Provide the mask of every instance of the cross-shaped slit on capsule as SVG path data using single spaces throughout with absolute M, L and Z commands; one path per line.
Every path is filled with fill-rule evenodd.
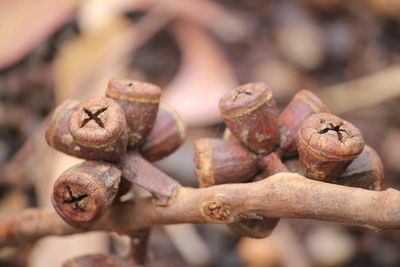
M 319 132 L 321 134 L 323 134 L 328 133 L 332 131 L 336 133 L 337 136 L 339 141 L 343 141 L 347 134 L 346 130 L 342 129 L 341 126 L 342 125 L 335 125 L 331 123 L 328 124 L 330 125 L 326 127 Z
M 103 112 L 107 110 L 107 107 L 97 110 L 95 113 L 93 113 L 89 110 L 84 108 L 83 110 L 87 116 L 87 118 L 83 120 L 80 127 L 82 128 L 88 123 L 92 120 L 93 120 L 102 128 L 104 128 L 104 124 L 102 120 L 98 116 L 103 113 Z

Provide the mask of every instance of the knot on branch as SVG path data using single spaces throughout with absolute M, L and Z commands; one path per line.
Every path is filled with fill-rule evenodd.
M 211 222 L 222 223 L 229 223 L 234 221 L 235 219 L 232 215 L 232 207 L 228 204 L 225 202 L 225 198 L 224 195 L 217 195 L 215 199 L 213 200 L 204 202 L 200 210 L 202 215 L 209 221 Z

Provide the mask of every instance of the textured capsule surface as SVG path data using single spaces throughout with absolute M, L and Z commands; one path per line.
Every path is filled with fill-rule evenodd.
M 159 87 L 153 84 L 149 83 L 126 79 L 111 79 L 106 92 L 106 96 L 111 98 L 118 102 L 118 103 L 122 108 L 125 114 L 128 128 L 129 146 L 132 148 L 136 147 L 143 143 L 152 128 L 156 118 L 158 110 L 161 95 L 161 91 Z
M 167 105 L 161 104 L 158 112 L 156 120 L 152 129 L 146 139 L 144 143 L 140 149 L 141 153 L 147 160 L 152 161 L 156 161 L 161 159 L 169 155 L 179 148 L 184 141 L 186 137 L 186 128 L 183 120 L 178 113 Z
M 330 112 L 327 106 L 315 95 L 311 92 L 307 90 L 301 90 L 295 95 L 291 101 L 280 114 L 278 119 L 280 132 L 280 146 L 283 156 L 292 156 L 297 154 L 298 145 L 298 129 L 301 123 L 307 118 L 312 115 L 316 113 L 328 113 Z
M 121 172 L 116 165 L 110 163 L 94 161 L 86 161 L 68 169 L 59 176 L 54 185 L 52 196 L 52 204 L 59 215 L 68 223 L 79 228 L 85 228 L 98 219 L 111 204 L 114 199 L 117 192 L 121 176 Z
M 279 218 L 270 218 L 261 216 L 260 218 L 254 219 L 245 219 L 234 223 L 228 224 L 229 228 L 236 234 L 241 236 L 245 236 L 255 238 L 264 238 L 270 236 L 272 232 L 275 228 L 279 221 Z
M 338 176 L 343 173 L 353 160 L 362 152 L 364 145 L 364 141 L 360 130 L 350 123 L 331 114 L 327 113 L 319 113 L 311 116 L 302 123 L 299 128 L 299 160 L 306 176 L 318 180 L 327 180 Z
M 270 89 L 263 83 L 250 83 L 241 86 L 233 90 L 220 99 L 219 104 L 221 115 L 231 132 L 239 141 L 243 145 L 253 151 L 260 154 L 266 154 L 272 151 L 276 146 L 278 142 L 278 110 Z
M 196 141 L 195 144 L 195 160 L 196 168 L 195 172 L 201 188 L 217 184 L 244 182 L 254 177 L 257 172 L 257 165 L 256 156 L 241 146 L 238 142 L 230 140 L 202 138 Z
M 363 150 L 359 156 L 351 163 L 343 174 L 331 181 L 332 183 L 339 184 L 347 186 L 363 188 L 366 189 L 379 191 L 382 190 L 384 174 L 382 161 L 381 161 L 379 156 L 374 149 L 367 145 L 365 145 Z
M 79 101 L 70 99 L 65 101 L 57 107 L 51 116 L 46 126 L 45 132 L 45 136 L 46 140 L 49 145 L 57 150 L 70 155 L 78 157 L 82 157 L 84 156 L 81 152 L 80 148 L 74 140 L 68 129 L 68 121 L 69 117 L 79 103 Z
M 83 100 L 75 109 L 74 112 L 70 115 L 68 123 L 68 128 L 75 142 L 78 144 L 82 154 L 88 159 L 96 159 L 117 162 L 121 160 L 126 151 L 127 145 L 127 128 L 124 113 L 121 107 L 112 99 L 104 97 L 94 97 Z

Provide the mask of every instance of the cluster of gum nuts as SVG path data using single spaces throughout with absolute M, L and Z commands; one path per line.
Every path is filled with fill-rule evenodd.
M 70 99 L 58 106 L 47 124 L 45 135 L 48 144 L 61 152 L 87 160 L 70 168 L 61 174 L 54 184 L 52 196 L 52 204 L 60 216 L 68 223 L 78 228 L 84 229 L 89 227 L 98 220 L 108 207 L 121 196 L 129 191 L 132 183 L 140 185 L 154 195 L 158 205 L 166 205 L 170 197 L 179 184 L 173 179 L 153 166 L 150 162 L 162 159 L 177 149 L 183 142 L 185 138 L 185 126 L 181 118 L 174 110 L 160 103 L 161 89 L 153 84 L 123 79 L 114 79 L 109 82 L 105 97 L 93 97 L 79 101 Z M 158 186 L 161 180 L 162 187 Z
M 201 187 L 206 187 L 218 184 L 247 182 L 259 180 L 280 172 L 296 172 L 309 178 L 325 182 L 374 190 L 381 190 L 383 178 L 383 168 L 380 158 L 372 148 L 365 144 L 360 130 L 350 123 L 330 113 L 328 107 L 315 95 L 311 92 L 306 90 L 299 91 L 280 114 L 270 89 L 263 83 L 248 83 L 233 90 L 221 98 L 219 105 L 222 118 L 227 126 L 222 139 L 203 138 L 196 141 L 195 146 L 196 175 Z M 264 217 L 256 214 L 243 215 L 243 220 L 229 225 L 232 230 L 241 235 L 259 238 L 268 236 L 274 228 L 279 219 Z
M 88 160 L 65 171 L 57 180 L 54 186 L 52 198 L 53 205 L 61 217 L 73 226 L 84 229 L 90 227 L 118 197 L 130 190 L 130 183 L 138 184 L 154 195 L 157 205 L 165 206 L 179 185 L 176 181 L 153 166 L 150 162 L 161 159 L 176 150 L 184 142 L 185 128 L 181 118 L 171 109 L 159 103 L 161 92 L 157 86 L 147 83 L 121 79 L 114 79 L 109 82 L 105 97 L 94 97 L 82 101 L 68 100 L 58 107 L 49 121 L 46 133 L 47 142 L 59 151 Z M 378 155 L 372 148 L 364 144 L 361 132 L 352 124 L 331 114 L 326 106 L 317 96 L 306 90 L 299 91 L 280 114 L 270 89 L 263 83 L 249 83 L 236 88 L 221 98 L 220 103 L 221 115 L 227 126 L 223 139 L 201 138 L 195 142 L 196 175 L 201 188 L 219 184 L 255 181 L 280 172 L 295 172 L 320 181 L 375 190 L 381 190 L 383 175 L 383 167 Z M 279 219 L 264 217 L 256 214 L 245 214 L 240 222 L 230 223 L 229 227 L 238 234 L 257 238 L 269 235 Z

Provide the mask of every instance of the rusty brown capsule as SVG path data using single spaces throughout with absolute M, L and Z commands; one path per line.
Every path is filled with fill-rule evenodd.
M 132 151 L 125 155 L 123 162 L 122 172 L 122 176 L 129 181 L 140 186 L 149 192 L 155 197 L 157 205 L 164 206 L 168 205 L 171 198 L 175 193 L 180 186 L 178 182 L 157 168 L 145 159 L 139 154 Z
M 45 137 L 48 144 L 52 147 L 60 151 L 70 155 L 78 157 L 82 157 L 81 151 L 78 145 L 74 142 L 73 138 L 68 129 L 68 119 L 74 109 L 79 103 L 79 101 L 70 99 L 65 101 L 56 108 L 49 121 L 46 126 L 45 133 Z
M 124 113 L 121 107 L 112 99 L 104 97 L 93 97 L 82 101 L 75 109 L 69 118 L 68 125 L 69 130 L 74 140 L 78 144 L 82 157 L 87 159 L 98 160 L 103 160 L 115 162 L 120 161 L 126 152 L 127 144 L 127 128 Z
M 280 146 L 283 156 L 292 156 L 298 153 L 297 149 L 298 137 L 298 129 L 301 123 L 308 117 L 316 113 L 328 113 L 330 112 L 326 105 L 315 95 L 311 92 L 307 90 L 302 90 L 297 93 L 290 102 L 281 113 L 278 120 L 279 124 L 280 134 Z
M 114 164 L 110 163 L 95 161 L 86 161 L 64 171 L 56 181 L 53 188 L 52 199 L 52 204 L 59 215 L 68 223 L 77 228 L 85 229 L 90 226 L 94 222 L 99 219 L 106 209 L 110 206 L 116 195 L 120 181 L 121 172 Z
M 243 182 L 248 180 L 255 176 L 257 172 L 257 163 L 256 156 L 241 146 L 238 142 L 230 140 L 204 138 L 196 141 L 195 144 L 195 157 L 196 169 L 195 171 L 200 187 L 205 187 L 217 184 L 232 183 Z
M 343 174 L 331 181 L 332 183 L 339 184 L 347 186 L 356 187 L 372 190 L 380 191 L 382 189 L 383 179 L 384 178 L 383 165 L 376 151 L 369 146 L 365 145 L 363 150 L 359 156 L 352 162 Z
M 372 190 L 380 191 L 382 188 L 384 176 L 383 169 L 383 165 L 379 156 L 374 149 L 367 145 L 365 145 L 363 150 L 357 158 L 353 160 L 351 164 L 347 168 L 344 173 L 337 177 L 333 178 L 329 181 L 331 183 L 354 187 L 362 188 Z M 285 166 L 292 172 L 298 173 L 303 176 L 304 174 L 298 159 L 293 158 L 284 162 Z
M 279 218 L 271 218 L 260 216 L 260 218 L 254 219 L 245 219 L 234 223 L 228 224 L 229 228 L 238 235 L 242 236 L 246 236 L 254 238 L 264 238 L 269 236 L 275 228 L 279 221 Z
M 278 110 L 275 102 L 272 96 L 272 92 L 262 83 L 248 83 L 233 90 L 221 98 L 219 104 L 221 115 L 227 125 L 232 133 L 244 146 L 257 153 L 262 154 L 266 154 L 272 151 L 276 146 L 278 142 L 278 129 L 277 125 L 278 115 Z
M 183 120 L 178 113 L 167 105 L 161 104 L 158 112 L 156 120 L 153 127 L 140 150 L 143 157 L 150 161 L 156 161 L 161 159 L 167 156 L 175 151 L 184 141 L 186 137 L 186 128 Z
M 117 101 L 124 111 L 126 118 L 127 125 L 129 129 L 129 146 L 132 148 L 137 146 L 142 143 L 152 128 L 156 118 L 161 95 L 161 91 L 159 87 L 149 83 L 125 79 L 111 79 L 108 85 L 108 88 L 105 95 Z
M 362 152 L 364 145 L 364 141 L 360 130 L 350 123 L 331 114 L 327 113 L 319 113 L 311 116 L 302 123 L 299 128 L 299 157 L 300 163 L 307 177 L 319 180 L 329 181 L 329 179 L 337 177 L 342 174 L 354 159 Z

